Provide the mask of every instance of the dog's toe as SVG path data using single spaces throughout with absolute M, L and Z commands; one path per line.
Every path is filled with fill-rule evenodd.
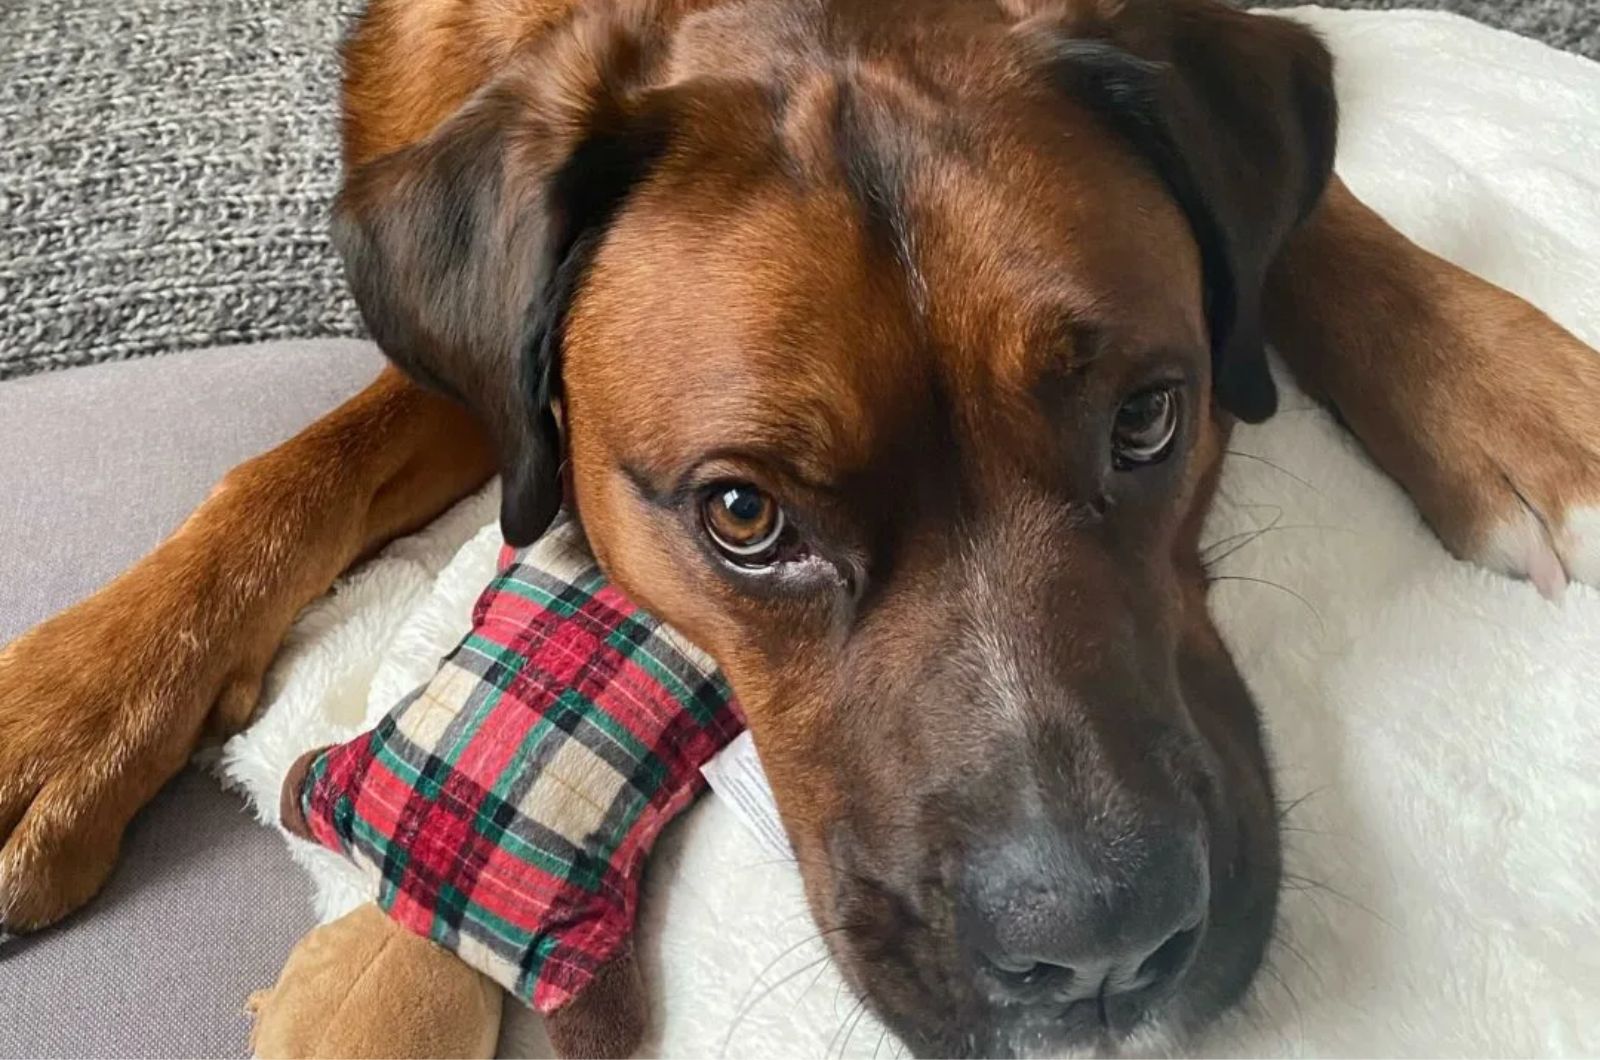
M 1493 570 L 1530 581 L 1547 599 L 1559 599 L 1571 581 L 1600 587 L 1600 505 L 1576 505 L 1563 509 L 1558 505 L 1538 505 L 1518 493 L 1515 510 L 1488 533 L 1470 558 Z
M 1564 591 L 1569 581 L 1566 567 L 1558 552 L 1549 527 L 1541 515 L 1522 503 L 1513 515 L 1491 531 L 1475 559 L 1486 567 L 1514 577 L 1527 579 L 1547 598 L 1556 600 Z
M 1576 506 L 1569 510 L 1556 534 L 1556 546 L 1567 574 L 1573 580 L 1600 588 L 1600 504 Z

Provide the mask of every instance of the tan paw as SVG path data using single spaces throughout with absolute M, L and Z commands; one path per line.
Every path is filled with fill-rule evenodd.
M 124 829 L 134 813 L 186 762 L 213 697 L 203 679 L 188 681 L 181 669 L 186 654 L 184 642 L 141 606 L 138 594 L 117 586 L 52 619 L 0 651 L 0 930 L 23 932 L 42 928 L 78 908 L 100 890 L 114 865 Z
M 97 811 L 76 785 L 59 777 L 55 782 L 14 802 L 7 810 L 20 812 L 18 823 L 5 837 L 5 845 L 0 850 L 0 922 L 6 931 L 27 932 L 52 924 L 84 904 L 100 890 L 114 865 L 125 821 Z
M 1441 537 L 1459 555 L 1497 571 L 1531 581 L 1546 597 L 1558 598 L 1571 581 L 1600 586 L 1600 355 L 1528 305 L 1497 292 L 1475 321 L 1469 316 L 1454 363 L 1425 381 L 1427 395 L 1399 413 L 1413 412 L 1417 440 L 1423 446 L 1422 480 L 1406 482 Z

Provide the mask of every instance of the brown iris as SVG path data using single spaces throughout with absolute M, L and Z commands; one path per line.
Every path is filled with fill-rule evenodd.
M 702 503 L 701 515 L 706 531 L 717 548 L 731 561 L 744 566 L 767 565 L 786 530 L 783 510 L 769 494 L 747 483 L 727 483 L 713 488 Z

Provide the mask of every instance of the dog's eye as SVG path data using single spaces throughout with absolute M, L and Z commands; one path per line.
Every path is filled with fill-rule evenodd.
M 1174 386 L 1158 386 L 1141 391 L 1126 400 L 1117 412 L 1112 439 L 1114 463 L 1119 470 L 1126 470 L 1159 462 L 1169 454 L 1176 436 L 1179 421 L 1180 397 Z
M 783 510 L 770 495 L 749 484 L 730 483 L 715 486 L 702 502 L 701 515 L 705 529 L 712 541 L 730 562 L 743 567 L 762 567 L 772 565 L 785 535 L 786 518 Z

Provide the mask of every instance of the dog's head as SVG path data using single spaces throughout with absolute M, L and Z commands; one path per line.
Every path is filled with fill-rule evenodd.
M 596 554 L 616 582 L 716 655 L 744 704 L 794 844 L 815 915 L 847 975 L 904 1038 L 926 1052 L 993 1052 L 1118 1041 L 1202 1022 L 1245 988 L 1269 934 L 1279 874 L 1274 806 L 1254 709 L 1207 617 L 1196 539 L 1229 418 L 1263 419 L 1275 404 L 1257 319 L 1264 270 L 1329 179 L 1335 123 L 1328 55 L 1306 30 L 1202 0 L 928 0 L 915 4 L 750 0 L 682 12 L 587 10 L 528 49 L 426 142 L 352 171 L 339 210 L 338 237 L 368 324 L 392 358 L 467 402 L 496 434 L 505 460 L 505 531 L 514 542 L 537 536 L 561 495 L 561 464 Z

